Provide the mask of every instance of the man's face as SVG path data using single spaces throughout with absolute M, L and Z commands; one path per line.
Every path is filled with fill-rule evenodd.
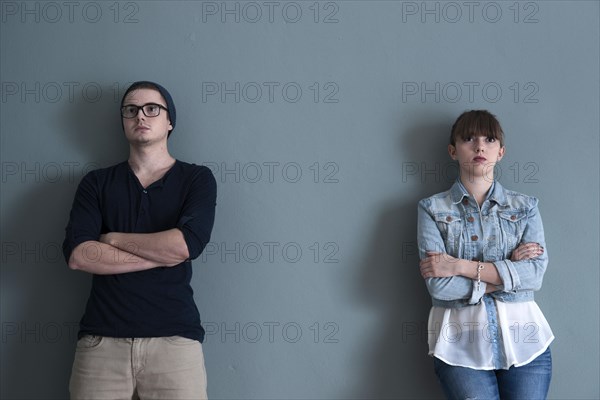
M 165 108 L 160 110 L 159 116 L 149 117 L 144 114 L 143 110 L 140 109 L 135 117 L 131 118 L 122 118 L 125 134 L 128 141 L 133 144 L 150 144 L 162 141 L 166 141 L 169 130 L 173 129 L 166 110 L 167 104 L 158 90 L 142 88 L 134 90 L 127 95 L 123 102 L 123 106 L 134 105 L 139 107 L 149 104 L 156 104 Z

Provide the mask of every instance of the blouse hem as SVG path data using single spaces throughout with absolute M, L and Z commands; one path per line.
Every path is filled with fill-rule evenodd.
M 519 367 L 526 365 L 532 361 L 540 355 L 547 350 L 552 341 L 556 338 L 552 335 L 541 350 L 535 353 L 526 361 L 521 363 L 516 363 L 512 366 Z
M 518 363 L 514 363 L 505 368 L 501 368 L 499 369 L 507 370 L 512 367 L 520 367 L 526 365 L 531 362 L 540 355 L 546 351 L 551 343 L 555 338 L 553 334 L 546 343 L 539 351 L 535 353 L 525 361 Z M 437 358 L 447 364 L 453 366 L 468 368 L 476 370 L 497 370 L 493 367 L 476 367 L 468 365 L 459 364 L 459 363 L 452 362 L 437 354 L 433 351 L 429 351 L 428 355 Z

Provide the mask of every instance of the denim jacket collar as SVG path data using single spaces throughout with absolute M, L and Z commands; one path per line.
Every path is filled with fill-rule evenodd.
M 486 197 L 486 200 L 495 201 L 499 206 L 504 206 L 509 205 L 505 193 L 505 191 L 501 184 L 496 180 L 494 180 L 490 188 Z M 468 192 L 462 184 L 458 178 L 450 189 L 452 201 L 455 205 L 456 204 L 460 203 L 464 197 L 468 197 L 470 196 Z

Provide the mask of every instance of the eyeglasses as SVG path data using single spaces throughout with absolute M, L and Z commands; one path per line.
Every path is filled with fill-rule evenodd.
M 121 108 L 121 113 L 122 117 L 129 119 L 134 118 L 138 115 L 140 108 L 146 117 L 156 117 L 160 114 L 160 110 L 163 109 L 168 112 L 167 108 L 159 104 L 152 103 L 148 103 L 141 106 L 131 105 L 126 105 Z

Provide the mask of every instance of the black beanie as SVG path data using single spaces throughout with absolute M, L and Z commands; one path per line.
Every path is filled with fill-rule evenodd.
M 169 131 L 168 135 L 169 137 L 175 127 L 176 123 L 176 109 L 172 98 L 169 92 L 164 87 L 157 83 L 149 81 L 137 81 L 130 85 L 124 94 L 121 101 L 121 108 L 123 105 L 125 98 L 131 91 L 142 88 L 148 88 L 157 90 L 161 94 L 164 99 L 166 103 L 170 122 L 173 128 Z

